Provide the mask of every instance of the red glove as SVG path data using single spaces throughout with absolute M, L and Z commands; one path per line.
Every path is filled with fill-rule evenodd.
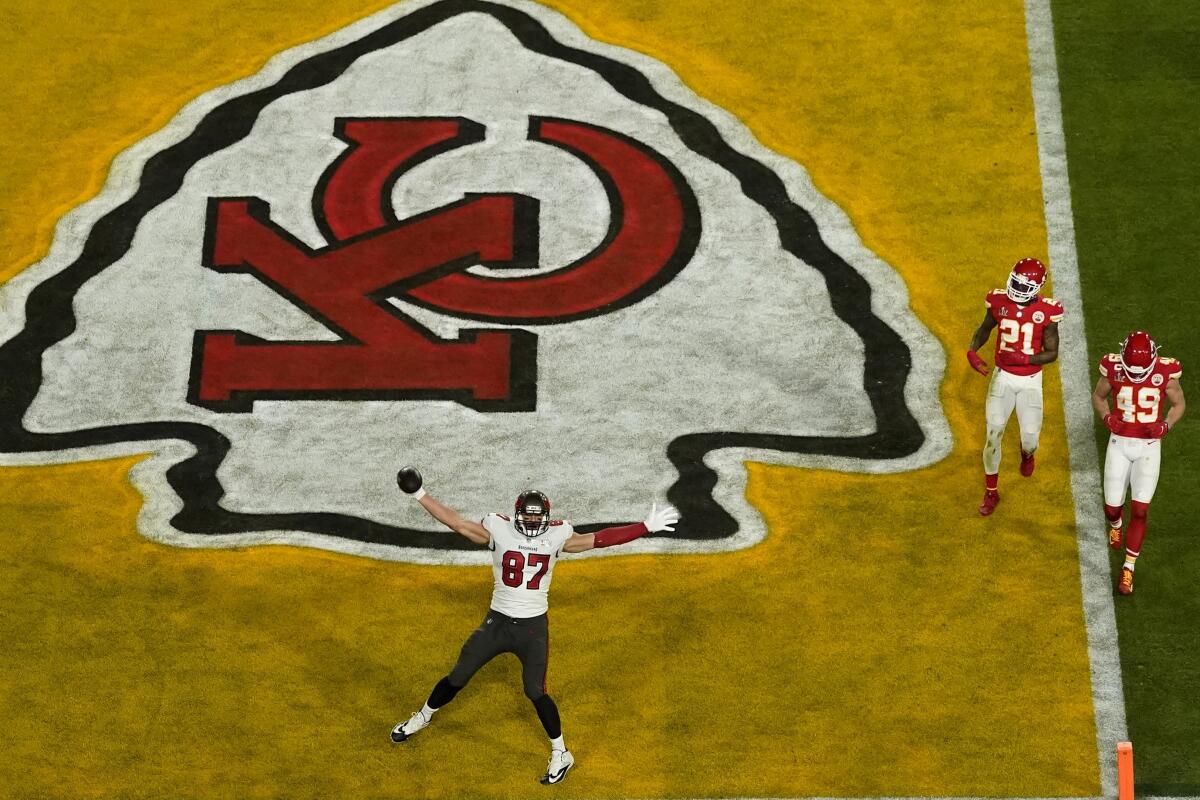
M 1120 434 L 1122 427 L 1122 422 L 1120 414 L 1110 412 L 1103 417 L 1103 422 L 1106 428 L 1111 432 L 1115 434 Z
M 1169 431 L 1169 427 L 1165 421 L 1161 422 L 1158 422 L 1147 424 L 1147 431 L 1149 435 L 1156 439 L 1162 439 Z
M 973 350 L 968 350 L 967 357 L 970 364 L 973 369 L 982 375 L 987 376 L 989 373 L 988 364 Z
M 1030 356 L 1022 351 L 1010 351 L 1002 350 L 997 355 L 997 362 L 1002 365 L 1009 366 L 1019 366 L 1028 365 L 1030 361 Z

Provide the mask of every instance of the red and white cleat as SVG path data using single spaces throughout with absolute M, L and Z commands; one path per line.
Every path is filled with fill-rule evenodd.
M 1118 550 L 1122 549 L 1123 543 L 1123 533 L 1121 528 L 1117 528 L 1109 527 L 1108 536 L 1109 547 L 1114 550 Z
M 986 490 L 983 500 L 979 508 L 979 512 L 981 516 L 988 516 L 992 514 L 1000 499 L 998 491 L 994 490 Z
M 1118 586 L 1118 592 L 1123 595 L 1131 595 L 1133 592 L 1133 571 L 1127 567 L 1122 567 L 1121 577 Z
M 1030 477 L 1033 473 L 1035 469 L 1035 458 L 1034 453 L 1028 453 L 1022 450 L 1021 453 L 1020 474 L 1025 477 Z

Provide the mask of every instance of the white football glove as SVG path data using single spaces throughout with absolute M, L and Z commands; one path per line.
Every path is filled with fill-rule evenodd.
M 650 534 L 662 531 L 674 531 L 674 526 L 680 517 L 679 512 L 672 506 L 666 505 L 660 510 L 655 502 L 644 523 Z

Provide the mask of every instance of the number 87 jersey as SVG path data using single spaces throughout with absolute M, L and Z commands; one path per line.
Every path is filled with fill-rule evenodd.
M 1064 308 L 1057 300 L 1038 296 L 1028 303 L 1023 305 L 1011 300 L 1004 289 L 994 289 L 986 295 L 985 303 L 997 325 L 997 332 L 994 359 L 999 368 L 1013 374 L 1025 376 L 1041 372 L 1042 366 L 1037 364 L 1005 365 L 999 355 L 1003 352 L 1021 351 L 1030 357 L 1042 351 L 1044 331 L 1048 325 L 1058 323 L 1063 318 Z
M 1164 419 L 1165 411 L 1164 394 L 1169 381 L 1181 378 L 1183 365 L 1175 359 L 1159 356 L 1150 371 L 1141 381 L 1133 381 L 1123 367 L 1120 354 L 1108 354 L 1099 361 L 1100 374 L 1109 381 L 1120 423 L 1115 433 L 1122 436 L 1149 439 L 1155 438 L 1149 426 Z
M 488 514 L 481 522 L 491 537 L 490 548 L 492 552 L 494 587 L 491 604 L 493 610 L 514 618 L 530 618 L 546 613 L 548 606 L 548 593 L 554 569 L 563 546 L 574 532 L 571 523 L 561 520 L 550 520 L 544 533 L 536 536 L 528 536 L 518 531 L 511 518 L 502 514 Z

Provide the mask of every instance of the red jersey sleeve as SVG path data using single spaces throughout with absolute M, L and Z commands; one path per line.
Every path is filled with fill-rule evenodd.
M 1099 362 L 1099 371 L 1102 376 L 1107 378 L 1111 376 L 1117 363 L 1117 354 L 1108 354 L 1101 358 Z
M 1056 300 L 1044 297 L 1043 301 L 1048 307 L 1048 322 L 1057 323 L 1063 319 L 1065 312 L 1064 308 L 1060 302 Z
M 1159 362 L 1163 367 L 1167 380 L 1178 379 L 1182 376 L 1182 366 L 1180 362 L 1175 359 L 1166 357 L 1160 357 Z

